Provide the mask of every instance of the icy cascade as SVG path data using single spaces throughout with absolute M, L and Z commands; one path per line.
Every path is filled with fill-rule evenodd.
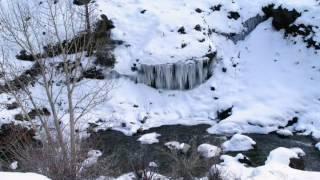
M 267 18 L 265 15 L 261 16 L 262 15 L 258 15 L 249 19 L 243 23 L 243 27 L 245 28 L 243 31 L 237 34 L 233 33 L 230 34 L 220 33 L 225 36 L 229 39 L 236 43 L 245 39 L 258 25 L 268 19 Z
M 137 79 L 138 83 L 142 83 L 158 89 L 170 89 L 174 90 L 175 89 L 184 90 L 191 89 L 204 82 L 212 76 L 213 66 L 214 62 L 216 58 L 214 57 L 210 58 L 206 57 L 200 60 L 192 59 L 185 62 L 181 62 L 167 64 L 151 65 L 141 64 L 138 74 Z

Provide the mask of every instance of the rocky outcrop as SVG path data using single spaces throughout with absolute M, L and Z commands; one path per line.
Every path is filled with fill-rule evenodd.
M 294 9 L 293 10 L 289 10 L 280 6 L 280 7 L 275 8 L 273 4 L 263 8 L 263 10 L 267 17 L 273 18 L 272 23 L 273 27 L 277 30 L 281 30 L 281 29 L 285 30 L 285 36 L 289 36 L 290 35 L 294 37 L 298 36 L 302 37 L 304 42 L 306 43 L 308 48 L 312 47 L 316 49 L 320 49 L 320 42 L 317 42 L 314 38 L 315 34 L 314 29 L 318 29 L 319 27 L 314 26 L 306 24 L 295 24 L 295 22 L 301 15 L 301 13 Z
M 280 6 L 281 7 L 275 8 L 273 4 L 263 8 L 263 12 L 265 13 L 267 17 L 271 17 L 273 18 L 272 23 L 273 27 L 277 30 L 284 29 L 288 29 L 292 23 L 294 23 L 298 17 L 302 16 L 301 15 L 297 10 L 293 9 L 294 10 L 289 10 Z

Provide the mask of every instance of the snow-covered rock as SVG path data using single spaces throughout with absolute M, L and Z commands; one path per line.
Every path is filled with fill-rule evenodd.
M 202 144 L 198 146 L 197 150 L 203 157 L 207 158 L 211 158 L 219 155 L 221 151 L 222 150 L 218 147 L 210 144 Z
M 189 144 L 177 142 L 178 141 L 172 141 L 165 143 L 165 146 L 171 150 L 176 150 L 180 151 L 184 153 L 187 153 L 191 147 Z
M 0 172 L 0 179 L 3 180 L 50 180 L 50 179 L 42 175 L 37 174 L 33 173 L 26 173 L 10 172 Z
M 278 134 L 278 135 L 288 137 L 289 136 L 293 136 L 293 134 L 290 130 L 286 129 L 280 129 L 275 132 Z
M 10 169 L 14 170 L 18 168 L 18 162 L 16 161 L 12 162 L 10 165 Z
M 222 144 L 222 147 L 224 151 L 246 151 L 254 148 L 254 147 L 256 143 L 254 140 L 247 136 L 239 134 L 236 134 L 232 136 L 230 140 L 227 141 Z
M 102 156 L 102 152 L 98 150 L 90 150 L 88 153 L 87 158 L 88 159 L 85 159 L 82 163 L 82 167 L 81 165 L 80 171 L 81 171 L 86 168 L 88 168 L 92 166 L 97 163 L 99 157 Z
M 320 152 L 320 142 L 316 144 L 315 146 Z
M 142 135 L 142 136 L 137 140 L 141 142 L 141 144 L 151 144 L 158 143 L 159 141 L 157 138 L 162 135 L 159 134 L 154 132 L 152 133 L 150 133 Z
M 293 148 L 289 149 L 287 148 L 279 147 L 279 148 L 272 150 L 269 155 L 266 161 L 266 164 L 279 163 L 277 164 L 289 165 L 291 157 L 292 158 L 294 158 L 299 159 L 300 157 L 305 155 L 304 151 L 302 149 L 298 148 Z

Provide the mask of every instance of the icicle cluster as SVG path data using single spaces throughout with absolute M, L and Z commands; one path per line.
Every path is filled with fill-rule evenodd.
M 210 58 L 206 57 L 201 60 L 189 60 L 185 62 L 179 62 L 171 64 L 148 65 L 142 64 L 140 67 L 137 79 L 137 81 L 158 89 L 172 89 L 184 90 L 191 89 L 204 82 L 212 76 L 213 66 L 215 57 Z

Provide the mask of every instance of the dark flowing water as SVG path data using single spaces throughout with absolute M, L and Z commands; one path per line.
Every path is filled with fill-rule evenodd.
M 165 173 L 171 170 L 170 166 L 174 159 L 168 154 L 168 150 L 163 144 L 169 141 L 176 141 L 186 143 L 191 145 L 194 152 L 199 144 L 208 143 L 213 145 L 220 146 L 228 137 L 208 134 L 205 130 L 211 126 L 205 125 L 189 126 L 175 125 L 173 126 L 164 126 L 148 130 L 142 133 L 145 134 L 155 132 L 162 135 L 158 138 L 160 142 L 152 145 L 142 145 L 137 139 L 143 134 L 138 134 L 133 136 L 124 136 L 121 132 L 113 131 L 103 131 L 93 134 L 88 140 L 94 142 L 95 148 L 99 149 L 104 152 L 104 156 L 112 156 L 112 162 L 114 167 L 121 173 L 131 172 L 132 170 L 133 164 L 142 159 L 147 162 L 153 161 L 158 164 L 160 173 Z M 286 148 L 299 147 L 307 154 L 304 158 L 305 162 L 305 170 L 320 171 L 320 151 L 316 150 L 313 140 L 309 137 L 303 136 L 295 136 L 287 138 L 282 138 L 274 134 L 265 135 L 253 134 L 247 135 L 256 141 L 257 145 L 256 149 L 244 152 L 241 152 L 251 159 L 253 166 L 259 166 L 264 164 L 270 151 L 278 147 L 288 147 Z M 202 165 L 197 168 L 196 174 L 200 176 L 207 172 L 209 166 Z M 236 155 L 238 152 L 226 153 L 232 155 Z

